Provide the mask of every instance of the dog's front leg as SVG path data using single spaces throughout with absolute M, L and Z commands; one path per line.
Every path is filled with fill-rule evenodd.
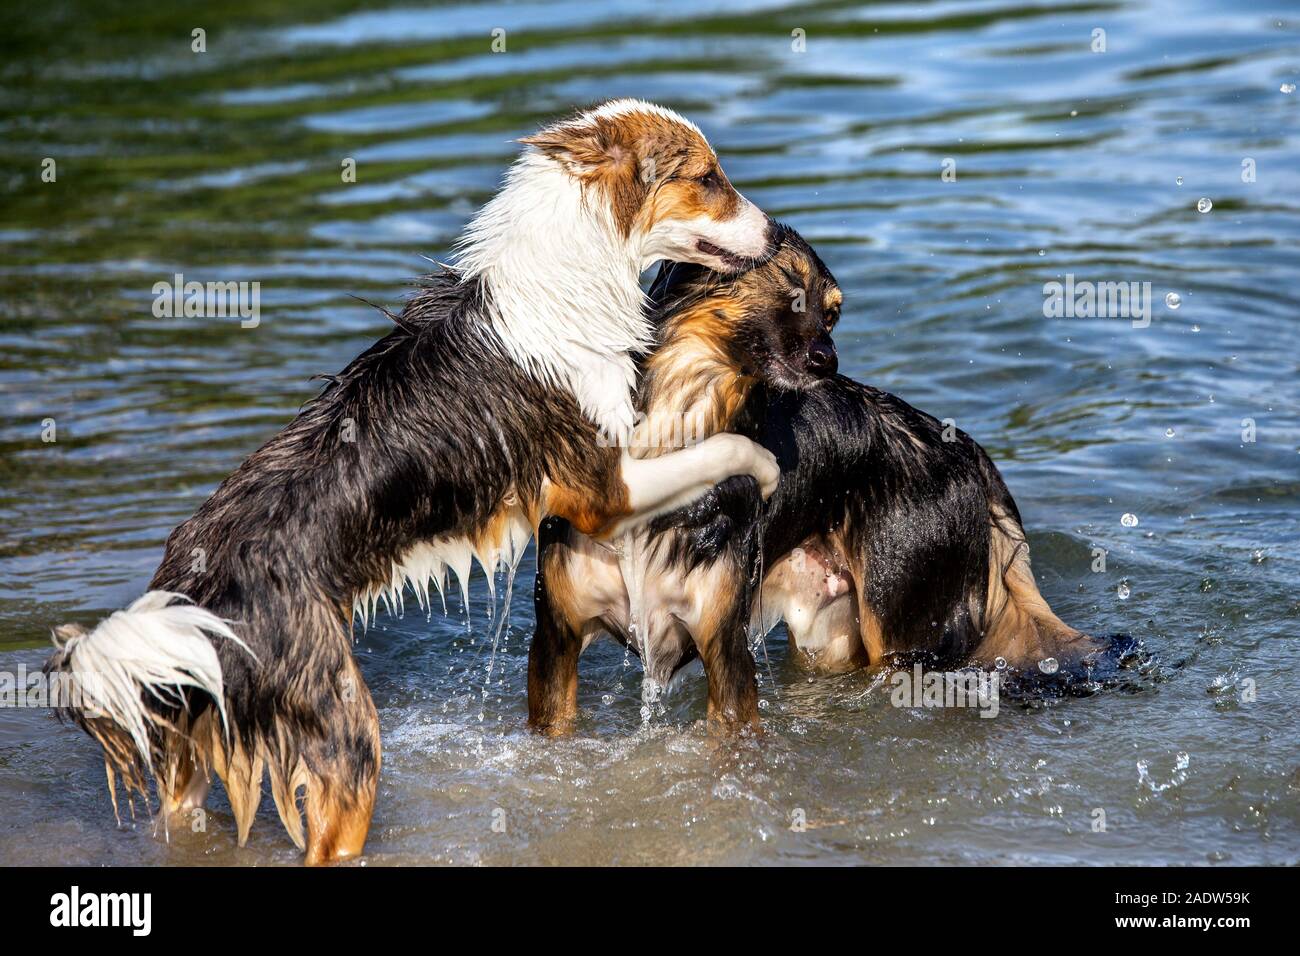
M 723 432 L 710 437 L 696 445 L 651 458 L 635 458 L 625 450 L 603 449 L 595 464 L 585 460 L 580 468 L 570 464 L 567 474 L 545 481 L 542 493 L 542 514 L 564 518 L 578 531 L 596 539 L 609 540 L 691 502 L 708 492 L 713 486 L 733 476 L 750 476 L 757 480 L 764 498 L 770 497 L 779 483 L 780 471 L 773 454 L 744 436 Z
M 730 433 L 720 433 L 694 446 L 652 458 L 638 459 L 624 452 L 620 462 L 621 474 L 628 491 L 629 514 L 612 523 L 607 532 L 598 537 L 613 537 L 690 503 L 720 482 L 733 476 L 746 475 L 756 478 L 765 499 L 775 491 L 781 475 L 775 458 L 767 449 L 745 437 Z

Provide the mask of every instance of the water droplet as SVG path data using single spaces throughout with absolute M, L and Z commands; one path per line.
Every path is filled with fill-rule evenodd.
M 1185 752 L 1178 752 L 1176 759 L 1176 770 L 1184 770 L 1188 768 L 1190 764 L 1190 756 Z
M 758 704 L 759 710 L 767 710 L 770 706 L 769 701 L 765 699 L 761 699 Z
M 1126 527 L 1136 527 L 1139 523 L 1139 519 L 1135 514 L 1129 513 L 1124 513 L 1121 518 L 1121 524 Z
M 1050 675 L 1056 673 L 1059 668 L 1059 663 L 1055 657 L 1049 657 L 1039 661 L 1038 665 L 1039 669 L 1042 673 Z
M 1171 291 L 1166 294 L 1165 299 L 1166 306 L 1171 310 L 1177 310 L 1181 304 L 1181 298 L 1179 294 Z
M 1206 197 L 1201 197 L 1196 204 L 1197 211 L 1203 214 L 1210 212 L 1213 207 L 1212 201 Z
M 1201 330 L 1199 325 L 1195 324 L 1190 328 L 1193 333 L 1199 333 Z M 1213 400 L 1211 398 L 1211 403 Z
M 1175 435 L 1175 430 L 1171 427 L 1166 429 L 1165 434 L 1165 438 L 1173 438 Z
M 1007 660 L 1000 656 L 995 659 L 995 668 L 1000 671 L 1007 669 Z
M 1279 89 L 1283 94 L 1291 94 L 1295 92 L 1296 88 L 1296 84 L 1287 82 L 1282 84 Z
M 1129 586 L 1127 583 L 1121 582 L 1118 586 L 1117 591 L 1117 595 L 1120 600 L 1127 600 L 1130 596 L 1131 591 Z
M 1181 186 L 1183 185 L 1184 181 L 1183 177 L 1179 176 L 1175 179 L 1176 185 Z
M 612 694 L 606 694 L 602 696 L 602 704 L 609 705 L 613 703 L 615 698 Z

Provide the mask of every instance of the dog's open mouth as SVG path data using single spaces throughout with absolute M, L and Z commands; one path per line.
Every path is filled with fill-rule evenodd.
M 696 243 L 697 250 L 707 255 L 717 258 L 730 268 L 739 271 L 744 269 L 751 264 L 752 260 L 748 258 L 739 256 L 704 239 L 698 239 Z

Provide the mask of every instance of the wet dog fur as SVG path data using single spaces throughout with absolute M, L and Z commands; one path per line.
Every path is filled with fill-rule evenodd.
M 791 375 L 790 358 L 820 347 L 837 318 L 842 297 L 829 271 L 797 235 L 785 229 L 776 257 L 743 275 L 720 278 L 686 266 L 664 267 L 652 290 L 662 345 L 649 359 L 641 393 L 648 423 L 684 409 L 704 423 L 702 434 L 732 428 L 773 450 L 783 471 L 777 493 L 764 506 L 749 479 L 731 478 L 686 508 L 656 519 L 641 537 L 652 679 L 661 682 L 697 655 L 703 658 L 709 686 L 709 716 L 732 728 L 758 723 L 753 662 L 747 645 L 784 619 L 797 661 L 818 672 L 833 672 L 920 659 L 934 666 L 1006 667 L 1035 675 L 1039 661 L 1056 658 L 1062 679 L 1087 672 L 1117 641 L 1090 637 L 1059 620 L 1036 588 L 1020 513 L 994 463 L 974 439 L 882 391 L 838 375 Z M 577 656 L 601 632 L 611 633 L 640 653 L 642 641 L 628 633 L 630 611 L 621 563 L 557 519 L 540 538 L 537 629 L 530 659 L 530 722 L 544 732 L 565 732 L 576 714 Z
M 751 474 L 773 489 L 778 475 L 770 455 L 739 435 L 685 450 L 671 462 L 637 461 L 606 439 L 631 423 L 637 358 L 653 337 L 638 276 L 655 261 L 683 259 L 725 271 L 742 268 L 771 251 L 771 223 L 730 185 L 698 128 L 656 105 L 624 99 L 578 114 L 532 135 L 501 190 L 468 227 L 454 266 L 428 278 L 395 319 L 395 328 L 345 367 L 290 423 L 238 467 L 192 517 L 172 531 L 147 595 L 92 628 L 61 625 L 47 670 L 81 678 L 85 699 L 62 710 L 102 744 L 115 809 L 117 780 L 147 797 L 148 777 L 155 779 L 164 816 L 201 806 L 214 772 L 228 791 L 241 846 L 248 837 L 267 773 L 282 823 L 312 864 L 361 854 L 373 811 L 382 756 L 377 712 L 351 650 L 353 620 L 400 606 L 408 583 L 422 604 L 455 572 L 464 590 L 474 561 L 492 577 L 499 565 L 512 570 L 543 516 L 555 514 L 597 538 L 681 505 L 728 475 Z

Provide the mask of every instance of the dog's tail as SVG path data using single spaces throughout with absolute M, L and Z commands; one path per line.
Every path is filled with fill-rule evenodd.
M 103 746 L 110 790 L 117 810 L 115 779 L 119 775 L 129 791 L 146 794 L 146 774 L 153 775 L 168 733 L 184 733 L 195 711 L 214 705 L 225 729 L 227 725 L 222 671 L 214 639 L 225 639 L 249 651 L 227 622 L 175 592 L 158 590 L 145 593 L 127 608 L 113 613 L 89 632 L 76 625 L 61 625 L 52 633 L 56 650 L 43 669 L 52 680 L 51 700 L 60 714 L 81 726 Z

